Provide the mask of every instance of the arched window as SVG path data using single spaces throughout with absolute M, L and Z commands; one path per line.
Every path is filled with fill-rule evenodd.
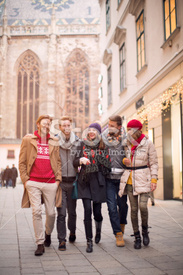
M 66 72 L 66 105 L 65 110 L 66 114 L 72 117 L 75 127 L 83 129 L 88 126 L 89 120 L 89 93 L 90 89 L 89 80 L 89 70 L 88 66 L 87 61 L 83 53 L 79 50 L 75 50 L 70 56 L 67 63 Z
M 39 86 L 40 82 L 39 77 L 39 65 L 35 57 L 31 53 L 27 53 L 19 63 L 18 67 L 17 78 L 17 138 L 21 138 L 28 133 L 33 133 L 36 128 L 36 121 L 39 115 L 39 91 L 40 87 Z

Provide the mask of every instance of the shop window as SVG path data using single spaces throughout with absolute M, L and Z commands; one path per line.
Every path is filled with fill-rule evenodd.
M 154 144 L 155 139 L 154 141 L 154 128 L 148 130 L 148 134 L 149 140 L 151 140 Z

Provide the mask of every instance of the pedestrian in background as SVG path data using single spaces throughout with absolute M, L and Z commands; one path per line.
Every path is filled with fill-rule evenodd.
M 7 187 L 12 185 L 12 179 L 11 181 L 12 173 L 12 172 L 10 168 L 9 167 L 8 165 L 4 171 L 4 179 L 6 182 L 6 188 L 9 188 Z
M 1 171 L 1 175 L 2 187 L 6 186 L 5 185 L 4 180 L 5 182 L 4 177 L 4 169 L 2 167 Z
M 11 170 L 11 175 L 12 183 L 12 187 L 15 188 L 16 186 L 16 180 L 18 176 L 18 172 L 17 169 L 13 163 Z
M 142 126 L 140 121 L 134 119 L 128 122 L 127 127 L 127 133 L 129 149 L 127 154 L 127 158 L 123 158 L 123 162 L 126 167 L 121 179 L 119 195 L 123 196 L 124 192 L 128 194 L 131 207 L 131 220 L 135 238 L 134 249 L 141 249 L 141 235 L 139 230 L 138 209 L 140 209 L 142 227 L 143 245 L 148 246 L 150 241 L 149 237 L 148 226 L 148 210 L 147 205 L 149 197 L 150 192 L 155 190 L 157 186 L 158 170 L 158 162 L 157 153 L 154 144 L 141 132 Z
M 51 243 L 51 234 L 54 228 L 55 216 L 55 205 L 60 208 L 61 204 L 61 189 L 59 185 L 61 180 L 61 162 L 59 152 L 58 139 L 57 141 L 50 137 L 49 131 L 52 119 L 47 115 L 42 115 L 36 121 L 38 131 L 35 131 L 33 135 L 27 137 L 25 136 L 22 141 L 19 158 L 19 166 L 20 176 L 24 186 L 24 192 L 22 200 L 22 208 L 30 207 L 31 203 L 32 211 L 33 223 L 37 247 L 35 252 L 35 256 L 41 256 L 45 251 L 44 245 L 48 247 Z M 46 212 L 45 235 L 44 232 L 42 218 L 42 208 L 41 204 L 43 198 Z
M 103 218 L 101 209 L 102 207 L 102 203 L 106 201 L 106 187 L 105 176 L 110 172 L 110 168 L 111 164 L 109 155 L 108 150 L 105 146 L 100 136 L 101 132 L 101 126 L 97 123 L 90 124 L 88 129 L 85 130 L 85 136 L 82 142 L 80 147 L 78 148 L 79 154 L 74 161 L 74 165 L 77 169 L 80 165 L 81 168 L 78 179 L 78 198 L 82 200 L 84 208 L 84 219 L 85 233 L 87 241 L 87 245 L 86 252 L 90 253 L 93 251 L 93 247 L 92 216 L 92 205 L 93 207 L 93 212 L 96 229 L 95 243 L 99 243 L 101 236 L 101 232 L 102 222 Z
M 109 153 L 111 160 L 111 172 L 107 176 L 106 180 L 107 196 L 107 203 L 110 220 L 113 232 L 116 238 L 116 246 L 120 247 L 124 247 L 125 243 L 123 237 L 125 226 L 127 223 L 127 216 L 128 208 L 127 199 L 127 195 L 124 195 L 121 199 L 118 194 L 120 181 L 121 176 L 124 171 L 123 165 L 122 161 L 125 156 L 125 148 L 123 144 L 123 140 L 125 139 L 125 133 L 123 133 L 122 120 L 120 116 L 116 115 L 109 118 L 108 128 L 102 134 L 103 140 L 107 145 L 109 149 Z

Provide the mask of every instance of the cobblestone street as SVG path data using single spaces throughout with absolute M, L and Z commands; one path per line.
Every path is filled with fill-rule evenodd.
M 133 249 L 133 237 L 131 237 L 132 231 L 130 219 L 130 208 L 128 216 L 128 225 L 126 226 L 124 238 L 127 245 L 123 248 L 116 247 L 114 238 L 108 216 L 107 207 L 103 203 L 103 213 L 104 219 L 102 231 L 102 238 L 100 244 L 94 244 L 94 249 L 93 253 L 86 253 L 86 242 L 84 233 L 83 218 L 83 207 L 80 200 L 78 201 L 77 212 L 77 238 L 75 244 L 71 244 L 67 242 L 67 251 L 59 251 L 57 237 L 55 227 L 52 237 L 52 243 L 50 248 L 46 248 L 44 255 L 40 257 L 35 257 L 34 253 L 36 246 L 34 240 L 34 235 L 32 221 L 31 209 L 21 209 L 20 206 L 23 188 L 19 183 L 15 189 L 10 188 L 8 189 L 4 188 L 0 189 L 0 267 L 0 275 L 36 274 L 55 275 L 60 274 L 64 275 L 69 274 L 85 274 L 89 275 L 104 274 L 139 274 L 143 275 L 152 274 L 170 274 L 183 275 L 183 207 L 181 201 L 165 201 L 155 200 L 156 205 L 152 207 L 149 199 L 149 215 L 150 237 L 151 241 L 149 247 L 144 247 L 140 250 Z M 43 218 L 45 216 L 43 207 Z

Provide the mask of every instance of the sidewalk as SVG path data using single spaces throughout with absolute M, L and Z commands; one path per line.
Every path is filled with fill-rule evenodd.
M 130 207 L 128 217 L 128 225 L 126 226 L 124 238 L 126 245 L 124 248 L 116 247 L 115 242 L 108 216 L 106 204 L 103 204 L 103 214 L 104 218 L 101 241 L 98 245 L 94 244 L 93 253 L 86 253 L 86 243 L 83 222 L 83 209 L 81 200 L 78 201 L 77 212 L 77 238 L 75 244 L 71 244 L 67 242 L 67 251 L 59 251 L 57 238 L 56 227 L 52 235 L 52 244 L 40 258 L 33 255 L 36 247 L 34 239 L 34 235 L 32 221 L 31 209 L 20 209 L 23 187 L 19 183 L 15 189 L 10 188 L 8 189 L 4 188 L 0 189 L 0 275 L 5 275 L 44 274 L 49 275 L 84 274 L 88 275 L 107 274 L 117 274 L 158 275 L 160 274 L 183 275 L 183 206 L 181 202 L 175 201 L 165 201 L 155 200 L 156 205 L 152 207 L 149 200 L 149 209 L 150 243 L 149 247 L 142 246 L 142 250 L 135 250 L 133 247 L 134 237 L 129 237 L 132 233 L 130 218 Z M 45 220 L 44 210 L 43 210 L 43 216 Z

